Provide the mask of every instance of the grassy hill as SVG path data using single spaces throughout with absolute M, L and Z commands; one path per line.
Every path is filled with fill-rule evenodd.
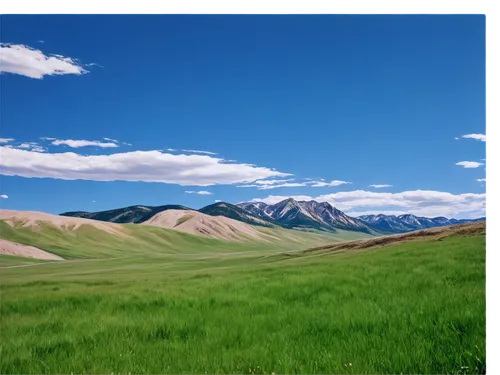
M 266 253 L 270 251 L 301 249 L 312 244 L 316 245 L 342 241 L 364 237 L 358 233 L 350 232 L 329 233 L 310 231 L 287 230 L 280 228 L 273 228 L 255 227 L 260 231 L 278 238 L 273 242 L 261 242 L 255 241 L 233 242 L 193 235 L 174 230 L 144 225 L 130 224 L 120 224 L 124 231 L 118 235 L 104 231 L 90 225 L 83 225 L 73 230 L 64 230 L 47 222 L 43 222 L 34 227 L 27 227 L 20 225 L 12 227 L 0 219 L 0 238 L 39 248 L 67 259 L 107 258 L 143 256 L 152 257 L 178 253 L 221 252 L 249 251 L 254 250 Z M 3 262 L 14 263 L 12 259 L 4 261 L 5 257 L 0 257 L 0 267 Z
M 125 258 L 66 261 L 2 268 L 0 273 L 2 352 L 0 367 L 2 373 L 236 373 L 246 374 L 325 373 L 485 373 L 485 237 L 481 231 L 463 232 L 454 231 L 441 236 L 422 236 L 416 241 L 382 244 L 337 252 L 325 247 L 311 251 L 269 252 L 254 248 L 244 251 L 216 246 L 202 250 L 191 244 L 190 251 L 149 252 L 131 247 L 127 250 L 132 256 Z M 97 255 L 104 250 L 92 249 L 87 253 Z M 172 238 L 159 231 L 156 238 Z M 193 236 L 186 236 L 183 241 L 191 241 Z M 105 249 L 111 253 L 113 249 L 106 244 Z

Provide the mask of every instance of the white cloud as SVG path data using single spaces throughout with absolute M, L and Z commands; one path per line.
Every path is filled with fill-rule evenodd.
M 217 153 L 208 151 L 196 150 L 191 150 L 183 149 L 179 151 L 186 152 L 200 154 L 213 155 L 217 155 Z
M 338 180 L 334 180 L 330 182 L 318 181 L 313 181 L 311 187 L 332 187 L 339 186 L 345 184 L 351 184 L 351 182 L 344 181 Z
M 185 193 L 190 194 L 207 195 L 211 195 L 214 194 L 208 191 L 185 191 Z
M 286 182 L 286 183 L 271 185 L 262 185 L 257 187 L 258 190 L 265 190 L 277 188 L 290 187 L 300 187 L 307 186 L 307 183 L 290 182 Z
M 118 140 L 105 137 L 103 137 L 103 139 L 114 143 L 119 143 L 119 142 Z
M 14 141 L 14 139 L 12 138 L 0 138 L 0 144 L 8 143 L 12 141 Z
M 48 151 L 47 150 L 47 149 L 41 146 L 33 146 L 31 149 L 31 151 L 36 152 L 40 152 L 40 153 Z
M 482 178 L 480 179 L 476 179 L 477 182 L 486 182 L 486 178 Z
M 46 55 L 41 51 L 25 45 L 19 45 L 4 43 L 0 43 L 0 72 L 22 75 L 36 79 L 41 79 L 46 75 L 64 75 L 69 74 L 80 75 L 89 73 L 78 60 L 54 54 L 50 55 Z
M 267 185 L 280 184 L 286 182 L 293 181 L 293 179 L 273 179 L 269 180 L 265 180 L 255 181 L 255 184 L 262 185 Z
M 303 179 L 306 181 L 300 182 L 288 182 L 290 181 L 294 181 L 294 179 L 284 179 L 280 180 L 273 180 L 255 181 L 255 183 L 247 185 L 241 185 L 236 187 L 250 188 L 248 187 L 255 187 L 259 190 L 266 190 L 278 188 L 291 187 L 303 187 L 307 186 L 312 187 L 316 187 L 339 186 L 345 184 L 350 184 L 351 182 L 342 181 L 338 180 L 334 180 L 330 182 L 318 181 L 314 181 L 310 179 Z
M 456 163 L 456 165 L 461 166 L 462 166 L 465 168 L 477 168 L 485 164 L 483 163 L 471 161 L 463 161 Z
M 256 181 L 252 184 L 242 185 L 236 187 L 248 188 L 249 187 L 254 187 L 260 190 L 264 190 L 285 187 L 293 187 L 306 186 L 307 183 L 300 183 L 296 182 L 292 183 L 288 181 L 294 181 L 294 179 L 272 179 L 268 180 L 262 180 Z
M 455 140 L 459 140 L 459 138 L 457 137 L 454 138 Z
M 0 198 L 4 199 L 8 199 L 8 195 L 4 194 L 2 194 L 1 196 L 0 194 Z
M 22 143 L 16 147 L 29 150 L 36 152 L 45 152 L 46 150 L 46 149 L 35 142 L 29 142 L 25 143 Z
M 8 145 L 3 147 L 5 147 L 13 149 L 22 149 L 29 150 L 35 152 L 45 152 L 47 148 L 41 147 L 38 143 L 34 142 L 25 142 L 17 145 Z
M 87 140 L 72 140 L 70 139 L 66 140 L 62 140 L 56 139 L 51 142 L 52 144 L 57 146 L 60 145 L 64 145 L 68 146 L 72 148 L 77 148 L 91 146 L 99 147 L 104 148 L 114 148 L 119 147 L 116 143 L 110 142 L 91 141 Z
M 314 197 L 301 195 L 291 197 L 297 200 L 315 200 L 319 202 L 327 202 L 353 216 L 358 216 L 368 212 L 385 213 L 391 212 L 410 213 L 417 215 L 430 217 L 441 216 L 460 218 L 469 218 L 485 216 L 486 194 L 477 194 L 473 193 L 455 194 L 445 192 L 424 190 L 406 191 L 397 193 L 375 192 L 360 190 L 341 192 Z M 256 198 L 251 201 L 262 201 L 268 204 L 274 204 L 290 197 L 290 196 L 272 196 L 264 198 Z
M 486 135 L 484 134 L 465 134 L 467 135 L 463 135 L 462 138 L 467 138 L 476 140 L 486 142 Z
M 56 140 L 56 138 L 50 137 L 40 137 L 40 139 L 50 141 Z
M 228 163 L 221 159 L 206 155 L 177 155 L 165 153 L 158 151 L 136 151 L 106 155 L 82 155 L 70 152 L 62 153 L 40 153 L 0 146 L 0 174 L 27 177 L 52 178 L 68 180 L 123 181 L 132 181 L 155 182 L 197 186 L 206 186 L 218 184 L 227 184 L 250 183 L 257 180 L 273 177 L 285 177 L 291 175 L 268 168 L 245 164 Z
M 394 185 L 384 184 L 373 184 L 368 186 L 376 188 L 382 188 L 391 187 Z

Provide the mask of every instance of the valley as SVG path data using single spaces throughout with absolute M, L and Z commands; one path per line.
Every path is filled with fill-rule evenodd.
M 119 252 L 107 242 L 102 247 L 88 239 L 63 253 L 69 260 L 28 262 L 26 258 L 19 258 L 21 263 L 3 263 L 4 259 L 18 257 L 2 256 L 0 279 L 2 296 L 0 328 L 2 332 L 3 349 L 0 365 L 3 373 L 235 373 L 258 374 L 287 373 L 455 373 L 466 367 L 476 374 L 485 372 L 485 304 L 484 281 L 485 248 L 484 221 L 455 227 L 435 228 L 403 235 L 395 243 L 370 243 L 378 238 L 339 243 L 338 247 L 322 246 L 305 251 L 298 245 L 294 250 L 265 247 L 236 242 L 226 242 L 149 226 L 131 225 L 154 240 L 183 241 L 183 246 L 162 251 L 151 246 L 137 249 L 138 241 Z M 81 259 L 85 248 L 90 249 L 84 254 L 93 259 Z M 73 243 L 65 237 L 66 250 Z M 22 238 L 29 238 L 24 228 Z

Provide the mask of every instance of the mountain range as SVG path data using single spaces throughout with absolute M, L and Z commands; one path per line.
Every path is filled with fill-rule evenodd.
M 463 219 L 459 220 L 455 219 L 449 219 L 445 217 L 438 217 L 430 218 L 417 216 L 409 214 L 405 214 L 397 216 L 391 215 L 377 214 L 379 215 L 364 215 L 357 218 L 368 226 L 382 234 L 403 233 L 417 230 L 463 223 L 473 222 L 476 221 L 483 220 L 486 218 L 471 219 Z
M 147 206 L 139 205 L 97 212 L 89 212 L 79 211 L 62 213 L 61 216 L 76 217 L 116 223 L 141 223 L 149 219 L 158 213 L 168 210 L 191 210 L 190 208 L 180 205 Z
M 79 211 L 62 213 L 61 216 L 78 217 L 117 223 L 143 223 L 150 219 L 158 213 L 169 210 L 176 210 L 195 211 L 215 217 L 222 216 L 253 225 L 267 227 L 277 226 L 289 229 L 301 229 L 334 232 L 338 230 L 343 230 L 377 234 L 387 234 L 400 233 L 440 226 L 484 220 L 485 218 L 466 220 L 449 219 L 444 217 L 429 218 L 406 214 L 397 216 L 393 215 L 366 215 L 358 217 L 351 217 L 327 202 L 305 201 L 298 201 L 290 198 L 272 205 L 261 202 L 246 202 L 235 205 L 224 202 L 218 202 L 196 210 L 180 205 L 147 206 L 139 205 L 98 212 L 87 212 Z

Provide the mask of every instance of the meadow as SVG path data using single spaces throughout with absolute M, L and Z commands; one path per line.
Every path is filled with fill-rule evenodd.
M 142 253 L 131 247 L 129 256 L 120 259 L 112 250 L 110 259 L 80 259 L 81 252 L 73 261 L 34 263 L 7 261 L 0 263 L 2 352 L 0 363 L 0 373 L 97 373 L 101 374 L 158 373 L 318 374 L 331 373 L 353 374 L 396 373 L 458 374 L 485 373 L 485 235 L 466 237 L 458 236 L 399 244 L 379 248 L 338 253 L 320 252 L 287 252 L 258 249 L 255 244 L 231 250 L 215 243 L 201 251 L 182 251 Z M 86 254 L 100 255 L 100 248 L 82 249 Z

